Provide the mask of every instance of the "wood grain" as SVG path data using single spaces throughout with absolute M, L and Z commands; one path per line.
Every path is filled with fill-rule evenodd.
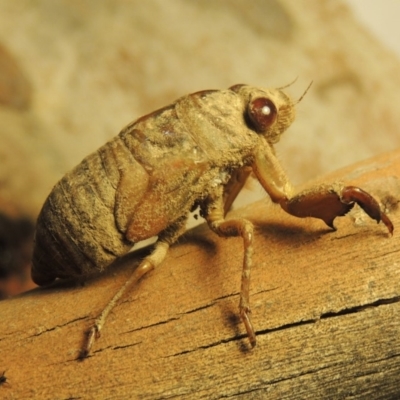
M 377 224 L 356 210 L 336 221 L 337 231 L 332 232 L 319 221 L 291 217 L 267 201 L 261 201 L 236 212 L 253 221 L 256 227 L 255 253 L 251 289 L 252 318 L 257 332 L 257 346 L 251 351 L 242 325 L 237 316 L 243 244 L 239 238 L 221 239 L 202 225 L 187 233 L 171 250 L 163 265 L 144 279 L 112 312 L 100 338 L 94 345 L 92 356 L 82 362 L 76 360 L 87 329 L 97 314 L 125 280 L 143 253 L 132 254 L 107 274 L 84 283 L 62 282 L 0 302 L 0 372 L 6 369 L 7 383 L 0 386 L 0 399 L 154 399 L 169 398 L 214 399 L 235 397 L 240 399 L 347 398 L 395 398 L 400 396 L 400 283 L 399 253 L 400 150 L 352 166 L 320 179 L 326 182 L 340 179 L 360 186 L 380 198 L 395 226 L 394 236 L 390 237 L 382 224 Z

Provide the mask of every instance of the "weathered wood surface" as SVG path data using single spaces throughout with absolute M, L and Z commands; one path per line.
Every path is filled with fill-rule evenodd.
M 395 225 L 394 237 L 390 238 L 383 224 L 378 225 L 356 210 L 336 222 L 338 230 L 332 233 L 322 222 L 291 217 L 267 201 L 259 202 L 237 212 L 253 221 L 256 227 L 254 266 L 252 273 L 251 298 L 253 322 L 257 331 L 258 345 L 251 350 L 237 315 L 242 256 L 241 239 L 220 239 L 203 225 L 189 232 L 171 250 L 163 265 L 143 280 L 112 312 L 100 339 L 95 343 L 91 357 L 83 361 L 76 361 L 83 339 L 83 334 L 97 314 L 126 278 L 137 261 L 137 256 L 130 257 L 125 265 L 116 268 L 107 275 L 89 281 L 83 286 L 70 282 L 63 282 L 44 289 L 37 289 L 0 303 L 0 374 L 4 369 L 9 383 L 0 386 L 0 399 L 83 399 L 240 398 L 297 399 L 302 398 L 325 399 L 348 398 L 355 399 L 398 398 L 400 394 L 400 213 L 398 207 L 400 196 L 400 150 L 352 166 L 329 176 L 325 180 L 341 179 L 360 186 L 380 197 Z

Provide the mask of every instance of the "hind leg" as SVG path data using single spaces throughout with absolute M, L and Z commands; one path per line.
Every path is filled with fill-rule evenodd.
M 169 248 L 179 237 L 184 232 L 187 218 L 186 216 L 179 219 L 160 234 L 158 239 L 151 254 L 142 261 L 129 278 L 109 302 L 97 318 L 88 333 L 85 344 L 81 351 L 80 358 L 84 358 L 87 357 L 94 342 L 94 341 L 100 337 L 100 332 L 105 324 L 107 318 L 111 310 L 115 307 L 119 300 L 123 297 L 130 287 L 136 284 L 143 276 L 157 267 L 162 263 L 166 256 Z

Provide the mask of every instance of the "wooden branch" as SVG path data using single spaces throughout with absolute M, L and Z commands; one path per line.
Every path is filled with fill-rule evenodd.
M 261 201 L 236 212 L 256 225 L 255 250 L 251 289 L 252 318 L 257 334 L 257 347 L 250 349 L 242 323 L 238 320 L 238 294 L 241 282 L 242 246 L 240 238 L 220 239 L 203 225 L 189 232 L 171 250 L 163 265 L 144 279 L 112 312 L 99 340 L 95 342 L 92 355 L 84 361 L 76 361 L 87 329 L 95 317 L 129 275 L 133 266 L 137 265 L 138 255 L 130 255 L 123 264 L 101 277 L 88 281 L 84 286 L 70 282 L 60 282 L 49 288 L 37 289 L 0 303 L 0 373 L 6 369 L 7 383 L 0 385 L 0 397 L 7 399 L 70 399 L 74 398 L 155 399 L 178 397 L 217 399 L 223 397 L 278 399 L 289 398 L 395 398 L 400 395 L 400 280 L 399 249 L 400 150 L 357 164 L 324 178 L 325 182 L 341 179 L 360 186 L 380 198 L 395 226 L 394 236 L 390 238 L 384 226 L 369 219 L 359 210 L 353 210 L 349 216 L 336 220 L 337 232 L 331 232 L 321 221 L 291 217 L 267 201 Z

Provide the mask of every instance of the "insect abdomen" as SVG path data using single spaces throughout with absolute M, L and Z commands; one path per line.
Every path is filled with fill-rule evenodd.
M 131 154 L 117 137 L 86 158 L 75 168 L 56 184 L 46 201 L 38 217 L 33 258 L 32 277 L 35 282 L 42 285 L 52 282 L 56 277 L 64 278 L 89 275 L 103 270 L 117 258 L 127 252 L 133 246 L 125 238 L 124 233 L 117 228 L 114 213 L 116 191 L 119 185 L 121 169 L 125 166 L 132 168 L 141 168 Z M 135 199 L 130 200 L 135 204 Z M 142 193 L 136 193 L 141 197 Z

